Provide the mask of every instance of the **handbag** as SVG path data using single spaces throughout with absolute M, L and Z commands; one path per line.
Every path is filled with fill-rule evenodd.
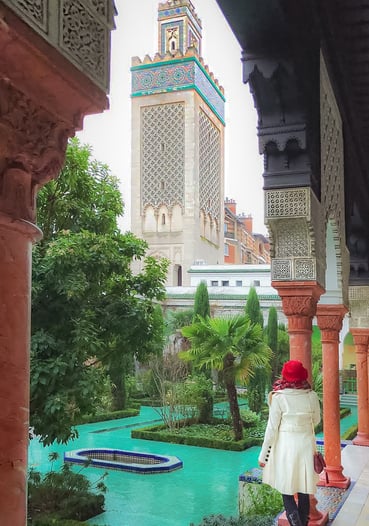
M 314 469 L 317 474 L 319 474 L 323 471 L 326 466 L 326 463 L 324 457 L 322 453 L 318 451 L 315 451 L 313 455 L 314 467 Z
M 320 451 L 316 450 L 313 454 L 313 460 L 314 470 L 317 474 L 321 474 L 324 470 L 325 472 L 326 483 L 328 484 L 329 480 L 328 473 L 324 468 L 326 467 L 326 463 L 323 455 Z M 311 417 L 311 420 L 312 430 L 314 438 L 314 443 L 315 441 L 315 431 L 313 421 Z M 309 402 L 310 404 L 310 399 Z M 311 408 L 311 403 L 310 406 Z

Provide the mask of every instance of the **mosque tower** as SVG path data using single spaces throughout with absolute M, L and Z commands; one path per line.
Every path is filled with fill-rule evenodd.
M 135 56 L 132 60 L 132 170 L 131 231 L 148 242 L 150 255 L 166 257 L 170 262 L 166 286 L 188 285 L 190 281 L 188 270 L 196 261 L 211 264 L 223 263 L 224 257 L 223 225 L 224 173 L 224 91 L 201 57 L 202 25 L 190 0 L 169 0 L 158 5 L 158 53 L 151 59 L 147 54 L 142 61 Z

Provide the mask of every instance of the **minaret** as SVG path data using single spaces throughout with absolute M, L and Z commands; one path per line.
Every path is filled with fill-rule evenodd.
M 148 242 L 150 255 L 166 257 L 170 262 L 167 286 L 187 285 L 190 281 L 188 270 L 197 260 L 209 264 L 223 263 L 224 255 L 223 227 L 224 173 L 224 92 L 201 57 L 202 25 L 190 0 L 170 0 L 158 6 L 158 52 L 153 59 L 146 55 L 142 61 L 135 56 L 132 60 L 132 173 L 131 228 L 134 233 Z

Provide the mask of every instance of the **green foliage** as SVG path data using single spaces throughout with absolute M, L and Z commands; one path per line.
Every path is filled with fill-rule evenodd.
M 255 287 L 250 287 L 249 293 L 247 299 L 245 309 L 246 314 L 252 323 L 256 324 L 257 323 L 263 327 L 263 317 L 259 301 Z
M 236 381 L 245 382 L 253 375 L 257 366 L 267 367 L 271 352 L 264 342 L 260 325 L 251 323 L 247 316 L 239 316 L 224 318 L 203 318 L 198 315 L 198 321 L 182 329 L 182 334 L 189 339 L 191 346 L 189 350 L 179 355 L 184 359 L 192 362 L 195 368 L 202 369 L 214 369 L 220 372 L 226 388 L 234 430 L 235 440 L 240 440 L 242 436 L 242 423 L 240 417 L 236 388 Z
M 125 410 L 113 411 L 115 412 L 98 413 L 94 415 L 82 415 L 76 424 L 82 424 L 99 422 L 118 419 L 130 417 L 139 415 L 139 409 L 123 409 Z
M 234 436 L 232 426 L 228 423 L 218 419 L 214 419 L 213 424 L 200 424 L 196 422 L 181 421 L 176 429 L 168 429 L 165 425 L 153 426 L 132 430 L 131 435 L 134 438 L 189 445 L 193 446 L 227 450 L 232 451 L 242 451 L 253 446 L 261 446 L 265 432 L 265 425 L 261 425 L 246 430 L 242 439 L 238 441 L 234 440 Z
M 279 373 L 280 359 L 278 352 L 278 320 L 277 311 L 275 307 L 271 307 L 269 310 L 267 327 L 266 328 L 266 335 L 267 343 L 273 353 L 271 365 L 271 378 L 272 384 L 277 377 Z
M 174 333 L 178 330 L 185 326 L 189 325 L 193 322 L 194 313 L 193 309 L 187 309 L 185 310 L 174 310 L 176 311 L 170 310 L 166 311 L 165 319 L 166 333 L 169 336 Z
M 270 368 L 269 364 L 264 364 L 267 366 L 259 366 L 255 368 L 254 373 L 248 380 L 248 402 L 250 409 L 256 412 L 260 412 L 265 400 L 265 396 L 267 385 L 269 382 L 270 372 Z M 250 287 L 250 290 L 247 299 L 245 310 L 247 316 L 253 324 L 258 324 L 262 329 L 263 325 L 263 317 L 255 287 Z
M 248 484 L 243 488 L 246 492 L 247 509 L 245 511 L 244 517 L 251 521 L 254 517 L 267 515 L 276 517 L 275 516 L 283 510 L 283 503 L 281 494 L 276 490 L 268 485 L 264 484 Z
M 241 414 L 241 418 L 244 428 L 248 428 L 257 426 L 260 422 L 260 415 L 250 410 L 245 409 L 241 409 L 240 414 Z
M 33 266 L 31 365 L 31 423 L 45 445 L 56 441 L 65 442 L 77 433 L 72 429 L 81 414 L 93 413 L 106 389 L 105 375 L 111 373 L 111 387 L 117 390 L 122 404 L 126 402 L 124 377 L 132 371 L 133 357 L 144 360 L 149 353 L 157 352 L 162 343 L 163 323 L 153 302 L 164 298 L 167 261 L 144 256 L 148 245 L 130 233 L 120 234 L 116 221 L 122 210 L 122 201 L 117 182 L 106 167 L 92 160 L 89 148 L 73 140 L 68 148 L 65 166 L 59 178 L 50 182 L 39 193 L 39 209 L 38 222 L 45 234 L 42 242 L 33 249 Z M 130 266 L 135 259 L 143 264 L 141 272 L 133 273 Z
M 356 424 L 354 424 L 345 431 L 342 435 L 342 440 L 352 440 L 356 437 L 358 430 L 358 425 Z
M 214 515 L 214 514 L 204 518 L 198 526 L 273 526 L 275 520 L 275 516 L 268 516 L 264 515 L 260 516 L 255 516 L 251 518 L 235 517 L 226 517 L 222 515 Z M 189 526 L 195 526 L 193 522 Z
M 61 472 L 50 471 L 42 478 L 38 472 L 31 470 L 29 474 L 28 483 L 28 510 L 29 516 L 32 520 L 31 524 L 43 523 L 49 525 L 53 524 L 53 519 L 70 519 L 82 521 L 86 520 L 103 512 L 104 510 L 104 494 L 106 488 L 102 481 L 106 474 L 104 474 L 93 486 L 85 476 L 80 473 L 74 473 L 68 464 L 64 464 Z M 99 490 L 98 494 L 91 492 L 95 486 Z
M 208 289 L 206 283 L 202 281 L 197 287 L 194 300 L 194 310 L 193 319 L 194 323 L 197 319 L 197 316 L 201 316 L 203 318 L 210 316 L 210 305 L 209 300 Z
M 200 423 L 207 423 L 211 421 L 213 412 L 214 398 L 212 381 L 203 374 L 195 374 L 190 376 L 183 382 L 177 385 L 177 393 L 179 405 L 179 411 L 184 417 L 197 419 Z

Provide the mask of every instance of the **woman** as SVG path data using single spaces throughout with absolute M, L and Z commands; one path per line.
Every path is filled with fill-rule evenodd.
M 282 372 L 282 379 L 276 381 L 273 386 L 273 390 L 269 395 L 269 417 L 261 452 L 259 456 L 259 465 L 263 468 L 263 482 L 281 491 L 288 521 L 291 526 L 304 526 L 308 525 L 309 507 L 309 494 L 315 494 L 318 477 L 314 470 L 313 457 L 315 450 L 315 441 L 314 426 L 320 422 L 320 407 L 318 398 L 307 381 L 308 373 L 300 361 L 290 360 L 283 365 Z M 298 503 L 294 499 L 294 494 L 298 494 Z

